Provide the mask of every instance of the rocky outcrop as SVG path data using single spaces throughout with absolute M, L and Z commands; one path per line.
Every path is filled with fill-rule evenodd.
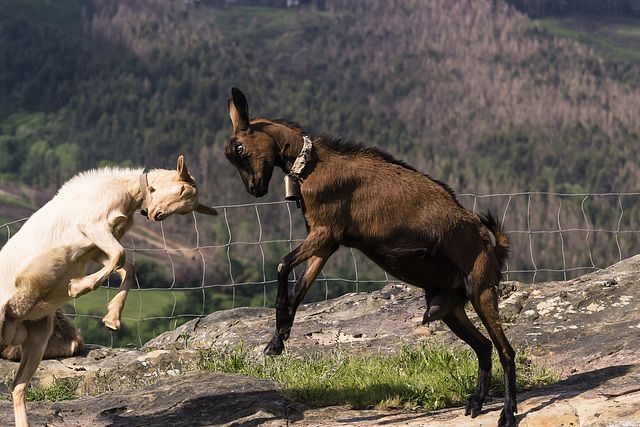
M 85 356 L 43 361 L 34 379 L 36 384 L 73 378 L 87 395 L 102 393 L 98 396 L 57 403 L 27 403 L 32 425 L 64 426 L 69 425 L 244 425 L 354 426 L 373 425 L 447 426 L 495 426 L 502 402 L 488 402 L 480 416 L 471 421 L 460 407 L 431 412 L 412 412 L 356 410 L 344 407 L 310 408 L 283 398 L 276 383 L 233 375 L 194 371 L 198 358 L 196 347 L 242 343 L 259 354 L 274 330 L 275 312 L 268 308 L 239 308 L 214 313 L 204 318 L 191 321 L 150 341 L 140 350 L 114 349 L 90 346 Z M 640 366 L 637 355 L 640 342 L 640 255 L 603 270 L 568 281 L 537 284 L 503 282 L 501 308 L 507 334 L 514 346 L 531 348 L 535 354 L 562 371 L 562 380 L 550 386 L 519 394 L 519 425 L 523 427 L 573 425 L 600 426 L 640 426 Z M 390 285 L 379 291 L 344 295 L 334 300 L 306 305 L 300 309 L 288 344 L 293 352 L 321 351 L 341 342 L 344 348 L 380 352 L 392 351 L 401 343 L 412 345 L 428 340 L 455 346 L 465 345 L 438 322 L 421 325 L 425 304 L 421 290 L 402 285 Z M 0 377 L 11 377 L 18 364 L 3 360 L 0 364 Z M 12 402 L 0 401 L 0 420 L 12 420 Z

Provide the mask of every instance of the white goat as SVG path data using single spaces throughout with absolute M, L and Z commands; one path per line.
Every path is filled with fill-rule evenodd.
M 120 326 L 120 317 L 126 297 L 134 279 L 134 266 L 126 260 L 125 251 L 119 242 L 132 226 L 134 213 L 138 210 L 149 218 L 160 221 L 173 214 L 186 214 L 193 211 L 216 216 L 216 211 L 199 203 L 197 188 L 180 155 L 176 170 L 153 170 L 145 173 L 140 169 L 121 169 L 107 168 L 81 173 L 64 184 L 53 199 L 35 213 L 7 243 L 0 252 L 0 323 L 1 341 L 7 345 L 20 345 L 22 354 L 19 368 L 11 385 L 16 426 L 29 426 L 24 399 L 27 385 L 39 365 L 52 330 L 56 310 L 71 298 L 75 298 L 97 289 L 110 274 L 117 273 L 122 279 L 118 292 L 108 305 L 108 312 L 102 321 L 108 329 L 117 330 Z M 91 260 L 103 266 L 99 271 L 85 276 L 86 266 Z

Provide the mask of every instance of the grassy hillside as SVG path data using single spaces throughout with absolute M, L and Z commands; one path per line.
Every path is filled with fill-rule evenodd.
M 541 28 L 545 29 L 551 34 L 559 37 L 568 38 L 591 47 L 601 56 L 607 59 L 625 61 L 632 63 L 640 63 L 640 21 L 636 19 L 627 19 L 623 18 L 578 16 L 579 17 L 555 18 L 541 19 L 534 21 Z

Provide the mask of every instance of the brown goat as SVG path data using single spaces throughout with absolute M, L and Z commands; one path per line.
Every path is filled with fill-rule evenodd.
M 304 132 L 298 127 L 282 120 L 250 119 L 247 100 L 239 89 L 233 88 L 229 108 L 234 131 L 225 148 L 225 156 L 238 170 L 248 192 L 258 198 L 266 194 L 275 165 L 299 185 L 302 210 L 309 234 L 301 245 L 284 257 L 278 267 L 278 290 L 276 302 L 276 332 L 265 349 L 266 354 L 280 354 L 289 335 L 297 308 L 329 257 L 342 245 L 358 249 L 389 273 L 406 282 L 424 289 L 428 306 L 423 322 L 441 319 L 459 337 L 472 347 L 479 360 L 477 388 L 466 404 L 466 414 L 475 417 L 479 414 L 490 386 L 492 341 L 496 345 L 505 375 L 506 395 L 498 426 L 515 426 L 516 392 L 514 352 L 503 331 L 499 317 L 497 287 L 508 252 L 508 242 L 498 223 L 490 214 L 482 218 L 462 207 L 449 187 L 420 173 L 405 163 L 378 149 L 331 137 L 320 137 L 313 140 L 311 150 L 304 151 Z M 464 308 L 467 301 L 471 303 L 492 339 L 487 339 L 469 320 Z M 289 294 L 288 277 L 293 268 L 306 260 L 306 267 Z M 299 154 L 306 157 L 302 171 L 296 161 Z
M 53 321 L 53 331 L 49 339 L 46 347 L 44 351 L 43 359 L 51 359 L 55 358 L 77 356 L 83 354 L 85 350 L 85 343 L 79 330 L 74 327 L 61 309 L 57 309 Z M 0 343 L 0 357 L 12 360 L 20 360 L 22 354 L 20 346 L 8 345 Z

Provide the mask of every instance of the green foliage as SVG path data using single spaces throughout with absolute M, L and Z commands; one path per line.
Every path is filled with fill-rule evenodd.
M 135 269 L 137 281 L 142 289 L 151 288 L 157 289 L 160 288 L 169 288 L 172 283 L 172 279 L 161 265 L 154 260 L 143 256 L 137 256 L 135 262 Z
M 15 17 L 23 17 L 27 18 L 40 26 L 55 27 L 80 37 L 82 30 L 80 15 L 82 4 L 82 0 L 57 0 L 53 1 L 37 0 L 0 0 L 0 17 L 4 18 Z
M 4 175 L 18 178 L 23 182 L 34 185 L 48 186 L 51 182 L 60 183 L 67 179 L 77 172 L 82 163 L 81 149 L 75 143 L 55 142 L 64 132 L 66 125 L 66 110 L 62 109 L 53 114 L 39 113 L 19 113 L 11 115 L 0 123 L 0 169 Z
M 497 182 L 508 183 L 508 187 L 494 187 L 497 191 L 515 188 L 526 188 L 531 191 L 547 191 L 563 193 L 614 192 L 624 185 L 622 172 L 627 166 L 628 159 L 637 157 L 634 149 L 640 142 L 638 134 L 620 126 L 619 134 L 624 137 L 611 138 L 597 126 L 586 127 L 579 124 L 563 128 L 558 132 L 541 129 L 535 132 L 527 131 L 523 127 L 512 128 L 507 131 L 482 136 L 473 151 L 472 163 L 476 175 L 489 177 Z
M 81 40 L 74 31 L 63 31 L 59 23 L 64 12 L 69 19 L 80 13 L 80 4 L 70 0 L 54 7 L 58 17 L 49 21 L 37 15 L 15 13 L 0 21 L 0 60 L 5 66 L 0 73 L 0 111 L 26 111 L 19 116 L 0 115 L 0 171 L 34 184 L 55 187 L 73 172 L 105 164 L 161 164 L 180 154 L 210 162 L 201 151 L 216 144 L 220 148 L 231 127 L 225 107 L 231 85 L 250 88 L 251 106 L 264 114 L 297 120 L 314 133 L 326 131 L 380 146 L 404 158 L 412 158 L 421 169 L 429 167 L 438 179 L 457 178 L 452 184 L 459 192 L 476 180 L 465 168 L 451 168 L 451 162 L 467 153 L 465 133 L 486 118 L 477 111 L 462 111 L 438 121 L 426 113 L 404 111 L 402 102 L 432 97 L 439 81 L 458 94 L 450 102 L 465 103 L 466 92 L 452 85 L 463 76 L 455 69 L 467 67 L 467 63 L 441 71 L 445 59 L 453 60 L 451 52 L 428 45 L 423 53 L 409 51 L 381 62 L 370 58 L 375 50 L 388 45 L 403 46 L 408 33 L 376 33 L 376 21 L 395 14 L 407 15 L 400 6 L 378 6 L 356 21 L 345 4 L 331 15 L 317 11 L 302 15 L 286 9 L 241 7 L 192 9 L 158 6 L 172 24 L 139 18 L 141 11 L 131 6 L 129 21 L 141 20 L 131 29 L 121 29 L 116 17 L 105 23 L 98 3 L 85 11 L 100 25 L 113 26 L 129 49 L 96 40 Z M 566 95 L 567 99 L 581 104 L 590 103 L 589 88 L 570 94 L 564 74 L 567 68 L 581 68 L 588 80 L 603 81 L 607 75 L 636 86 L 640 81 L 632 54 L 640 55 L 636 47 L 627 47 L 628 55 L 613 55 L 604 63 L 591 55 L 578 53 L 554 41 L 556 35 L 592 43 L 595 37 L 582 29 L 541 20 L 539 26 L 511 37 L 542 40 L 537 52 L 518 61 L 505 49 L 492 60 L 515 77 L 527 75 L 535 85 L 550 85 Z M 579 123 L 564 120 L 561 133 L 551 125 L 514 124 L 527 134 L 546 133 L 551 137 L 530 141 L 547 151 L 560 137 L 580 138 Z M 26 124 L 29 115 L 41 112 L 59 112 L 54 116 L 37 116 L 34 131 L 30 136 L 16 134 L 15 125 Z M 547 165 L 539 162 L 511 169 L 516 180 L 537 174 Z M 612 183 L 605 176 L 584 174 L 585 185 L 602 192 Z M 186 50 L 180 42 L 186 21 L 198 29 Z M 232 171 L 214 173 L 203 180 L 231 182 Z M 485 152 L 478 147 L 478 136 L 468 142 L 476 154 Z M 617 134 L 616 145 L 628 145 L 633 142 Z M 424 120 L 435 121 L 433 130 L 417 124 Z M 594 164 L 606 156 L 593 151 Z M 20 2 L 27 13 L 33 4 Z M 42 121 L 52 122 L 43 134 Z M 509 132 L 508 125 L 492 131 Z M 613 179 L 624 182 L 612 171 Z M 612 132 L 602 129 L 610 139 Z M 516 95 L 526 99 L 529 93 Z
M 0 20 L 0 62 L 4 64 L 0 77 L 0 111 L 20 110 L 53 112 L 66 106 L 74 92 L 74 84 L 90 75 L 101 61 L 99 57 L 91 54 L 78 35 L 51 25 L 37 25 L 33 20 L 18 15 L 5 15 L 5 19 Z M 6 20 L 7 16 L 14 17 Z

